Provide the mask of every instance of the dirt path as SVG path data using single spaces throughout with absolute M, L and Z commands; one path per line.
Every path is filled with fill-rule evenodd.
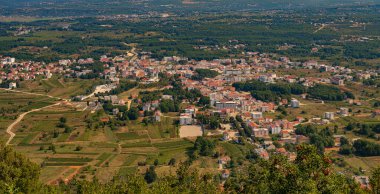
M 168 116 L 162 115 L 162 117 L 166 118 L 179 119 L 181 117 L 177 116 Z
M 76 175 L 78 174 L 81 168 L 81 166 L 70 166 L 71 169 L 75 169 L 75 171 L 68 176 L 66 178 L 64 181 L 66 184 L 72 180 L 75 176 Z
M 45 94 L 41 94 L 37 93 L 28 92 L 16 90 L 7 89 L 3 89 L 3 90 L 12 92 L 21 93 L 40 96 L 45 96 L 50 98 L 59 99 L 60 99 L 60 98 Z M 65 98 L 64 100 L 66 100 Z
M 122 152 L 122 148 L 121 143 L 118 143 L 118 154 L 121 154 Z
M 321 24 L 323 25 L 312 33 L 316 33 L 320 31 L 326 27 L 328 25 L 325 24 Z
M 152 140 L 152 138 L 151 138 L 148 130 L 144 130 L 146 133 L 148 137 L 150 145 L 153 147 Z
M 62 102 L 58 102 L 58 103 L 50 105 L 36 109 L 31 110 L 20 115 L 18 117 L 11 125 L 9 125 L 6 131 L 10 136 L 10 137 L 6 143 L 6 145 L 9 145 L 10 143 L 16 135 L 12 130 L 25 116 L 26 115 L 32 112 L 40 111 L 42 109 L 58 105 Z M 59 99 L 66 101 L 71 101 L 68 99 L 64 99 L 60 98 L 45 94 L 34 93 L 22 91 L 9 89 L 2 89 L 2 90 L 19 93 L 27 94 L 32 95 L 43 96 L 55 99 Z
M 6 131 L 10 136 L 7 142 L 6 141 L 6 145 L 9 145 L 12 140 L 13 140 L 16 135 L 12 130 L 25 116 L 26 115 L 30 113 L 42 110 L 42 109 L 58 105 L 62 102 L 60 102 L 55 104 L 50 105 L 40 108 L 31 110 L 27 112 L 23 113 L 20 115 L 18 117 L 11 125 L 9 125 Z
M 60 173 L 58 177 L 48 182 L 49 185 L 57 185 L 62 181 L 66 184 L 70 182 L 79 172 L 81 168 L 81 166 L 69 166 L 68 168 L 61 173 Z M 66 176 L 63 175 L 72 169 L 75 171 Z

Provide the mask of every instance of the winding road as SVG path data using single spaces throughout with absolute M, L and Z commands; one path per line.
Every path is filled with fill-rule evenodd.
M 18 117 L 12 124 L 8 126 L 6 131 L 10 136 L 6 143 L 6 145 L 9 145 L 16 135 L 13 131 L 12 133 L 13 128 L 20 122 L 22 121 L 22 120 L 25 116 L 26 115 L 33 112 L 39 111 L 45 108 L 47 108 L 61 104 L 63 102 L 59 102 L 54 104 L 39 108 L 30 110 L 30 111 L 22 113 Z M 7 89 L 1 89 L 3 90 L 13 92 L 28 94 L 41 96 L 45 96 L 51 98 L 60 100 L 69 101 L 68 99 L 63 99 L 52 96 L 51 95 L 34 93 L 22 91 Z
M 19 123 L 20 123 L 25 116 L 26 115 L 33 112 L 39 111 L 45 108 L 47 108 L 58 105 L 62 103 L 62 101 L 57 103 L 43 107 L 35 109 L 33 109 L 27 112 L 25 112 L 19 115 L 17 119 L 10 125 L 7 127 L 6 134 L 7 132 L 10 136 L 6 143 L 6 145 L 9 145 L 16 135 L 13 131 L 12 133 L 13 128 Z M 9 89 L 1 89 L 3 90 L 13 92 L 28 94 L 33 95 L 44 96 L 55 99 L 64 101 L 68 102 L 72 101 L 69 99 L 65 99 L 57 97 L 56 97 L 46 94 L 30 93 L 32 92 L 21 91 Z M 86 97 L 86 98 L 90 97 L 100 91 L 95 90 L 93 93 Z M 84 111 L 87 107 L 86 108 L 82 110 Z
M 9 145 L 12 140 L 13 140 L 16 135 L 12 130 L 19 122 L 21 122 L 25 115 L 26 115 L 33 112 L 39 111 L 45 108 L 47 108 L 61 104 L 61 102 L 58 102 L 58 103 L 50 105 L 36 109 L 31 110 L 27 112 L 25 112 L 19 115 L 17 119 L 10 125 L 8 127 L 6 131 L 10 136 L 6 143 L 6 145 Z

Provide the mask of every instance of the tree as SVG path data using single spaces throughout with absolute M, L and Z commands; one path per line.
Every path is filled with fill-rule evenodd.
M 62 118 L 59 118 L 59 122 L 64 123 L 68 122 L 66 121 L 68 120 L 64 117 L 60 117 Z
M 326 156 L 319 153 L 315 147 L 311 145 L 302 144 L 297 147 L 297 157 L 294 162 L 290 162 L 286 157 L 279 155 L 273 155 L 268 161 L 264 160 L 256 160 L 245 170 L 240 171 L 241 173 L 235 177 L 232 177 L 227 180 L 225 184 L 225 189 L 227 193 L 237 191 L 240 193 L 347 193 L 352 190 L 351 186 L 343 176 L 336 174 L 332 171 L 331 160 Z
M 348 131 L 353 131 L 351 130 L 355 129 L 355 127 L 353 123 L 349 123 L 346 127 L 345 129 Z
M 14 152 L 12 148 L 3 144 L 0 144 L 0 193 L 38 193 L 40 189 L 41 185 L 38 181 L 39 180 L 40 170 L 38 165 L 30 161 L 22 155 Z
M 213 115 L 210 119 L 210 129 L 215 129 L 219 128 L 220 124 L 219 119 L 214 116 Z
M 338 101 L 342 101 L 346 97 L 344 93 L 340 91 L 340 89 L 334 86 L 318 84 L 313 87 L 309 88 L 308 92 L 311 97 L 314 98 L 323 100 Z
M 368 141 L 367 140 L 359 139 L 360 140 L 356 140 L 353 144 L 353 146 L 355 150 L 355 154 L 361 156 L 379 156 L 380 154 L 380 146 L 379 144 Z
M 71 127 L 67 126 L 65 126 L 64 134 L 65 133 L 71 133 L 73 129 Z
M 341 136 L 340 141 L 341 146 L 345 145 L 349 145 L 349 141 L 346 137 L 342 137 Z
M 80 151 L 84 148 L 82 146 L 76 146 L 75 151 Z
M 176 159 L 175 158 L 171 158 L 169 162 L 168 161 L 168 165 L 173 166 L 175 165 L 176 161 Z
M 157 175 L 155 171 L 155 167 L 154 166 L 150 166 L 149 169 L 148 168 L 145 174 L 144 178 L 148 184 L 150 184 L 154 182 L 157 178 Z
M 378 167 L 374 169 L 373 168 L 370 179 L 370 184 L 372 189 L 372 193 L 376 194 L 380 194 L 380 167 Z
M 201 80 L 205 78 L 213 78 L 220 74 L 216 71 L 207 69 L 197 69 L 194 71 L 198 74 L 192 76 L 192 79 L 195 80 Z
M 137 120 L 139 116 L 138 111 L 138 109 L 134 107 L 133 107 L 127 112 L 127 116 L 129 120 Z
M 352 146 L 351 146 L 347 144 L 343 145 L 342 145 L 339 150 L 339 153 L 343 155 L 349 155 L 353 154 L 353 150 Z
M 100 183 L 96 178 L 92 181 L 74 179 L 68 184 L 62 184 L 58 186 L 49 186 L 43 185 L 38 181 L 39 171 L 39 167 L 31 162 L 21 155 L 13 152 L 11 148 L 1 145 L 0 150 L 0 193 L 98 193 L 102 194 L 111 193 L 211 193 L 209 194 L 226 193 L 363 193 L 358 184 L 332 171 L 332 162 L 329 157 L 323 154 L 319 153 L 315 147 L 311 145 L 301 144 L 296 147 L 297 157 L 294 162 L 289 161 L 287 157 L 280 155 L 274 155 L 268 160 L 261 160 L 254 152 L 246 157 L 252 160 L 248 166 L 242 166 L 237 172 L 232 168 L 232 173 L 224 185 L 224 191 L 220 190 L 218 179 L 211 175 L 207 174 L 199 174 L 196 169 L 190 167 L 192 161 L 187 161 L 179 165 L 175 175 L 163 177 L 158 179 L 154 166 L 150 166 L 147 170 L 144 177 L 138 175 L 116 176 L 111 181 L 104 183 Z M 380 182 L 380 167 L 373 170 L 370 182 L 372 188 L 372 192 L 378 194 Z M 200 145 L 205 145 L 208 140 L 197 139 Z M 175 161 L 174 157 L 171 161 Z
M 179 110 L 179 106 L 175 101 L 171 100 L 162 100 L 159 107 L 161 111 L 161 112 L 165 113 L 172 112 L 178 112 Z
M 209 105 L 210 103 L 210 97 L 206 96 L 201 96 L 198 102 L 198 104 L 205 106 L 205 105 Z
M 49 150 L 50 150 L 54 153 L 56 153 L 56 149 L 55 145 L 51 145 L 50 147 L 49 145 Z
M 237 82 L 233 84 L 233 88 L 234 86 L 238 91 L 242 91 L 251 92 L 252 96 L 257 99 L 260 100 L 268 102 L 273 101 L 278 101 L 280 98 L 289 99 L 291 94 L 298 95 L 305 93 L 306 91 L 305 87 L 299 84 L 285 84 L 281 83 L 271 84 L 267 84 L 259 81 L 253 80 L 255 81 L 241 82 Z
M 194 149 L 195 151 L 199 151 L 199 154 L 203 156 L 212 156 L 214 153 L 215 146 L 216 146 L 214 142 L 203 137 L 197 137 L 197 138 L 194 144 Z
M 296 134 L 308 136 L 310 139 L 310 143 L 316 146 L 320 152 L 323 152 L 325 147 L 332 147 L 334 144 L 334 140 L 332 131 L 328 128 L 325 128 L 319 131 L 315 125 L 298 125 L 296 130 Z
M 67 121 L 68 120 L 64 117 L 60 117 L 59 121 L 62 123 L 66 123 Z

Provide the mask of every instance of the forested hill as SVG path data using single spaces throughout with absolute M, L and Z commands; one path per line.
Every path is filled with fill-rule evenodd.
M 52 16 L 50 17 L 73 16 L 90 16 L 99 15 L 122 14 L 142 14 L 152 12 L 169 12 L 178 13 L 205 12 L 222 12 L 227 11 L 279 9 L 289 9 L 312 8 L 338 7 L 343 6 L 380 4 L 380 0 L 285 0 L 236 0 L 232 1 L 228 0 L 10 0 L 0 0 L 0 15 Z

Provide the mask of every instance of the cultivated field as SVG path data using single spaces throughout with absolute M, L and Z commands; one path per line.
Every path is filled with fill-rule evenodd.
M 33 95 L 31 94 L 19 93 L 2 89 L 0 92 L 0 140 L 6 141 L 9 136 L 5 133 L 8 126 L 15 120 L 16 120 L 17 116 L 23 112 L 29 111 L 33 109 L 40 108 L 54 103 L 54 99 L 44 96 Z
M 102 181 L 107 181 L 117 174 L 122 175 L 133 173 L 144 173 L 147 165 L 152 165 L 156 159 L 158 163 L 157 171 L 161 174 L 167 174 L 171 172 L 175 172 L 175 167 L 167 165 L 170 159 L 175 158 L 177 162 L 183 161 L 187 159 L 186 151 L 194 145 L 191 141 L 177 138 L 177 129 L 173 123 L 173 119 L 165 116 L 160 123 L 146 125 L 138 121 L 130 121 L 126 126 L 114 131 L 109 128 L 98 123 L 93 124 L 98 126 L 91 128 L 88 127 L 88 118 L 100 116 L 87 111 L 79 111 L 69 103 L 52 107 L 28 114 L 22 120 L 14 129 L 16 136 L 11 143 L 17 151 L 25 153 L 31 160 L 41 165 L 42 169 L 41 180 L 50 184 L 54 184 L 61 180 L 66 181 L 71 179 L 75 176 L 84 179 L 88 179 L 95 177 Z M 58 125 L 62 117 L 67 119 L 66 125 L 71 129 L 68 130 Z
M 55 97 L 64 98 L 69 98 L 78 95 L 82 95 L 87 93 L 91 93 L 93 87 L 99 82 L 95 80 L 64 79 L 60 79 L 56 77 L 51 78 L 46 80 L 27 81 L 21 82 L 20 90 L 34 93 L 47 94 Z

